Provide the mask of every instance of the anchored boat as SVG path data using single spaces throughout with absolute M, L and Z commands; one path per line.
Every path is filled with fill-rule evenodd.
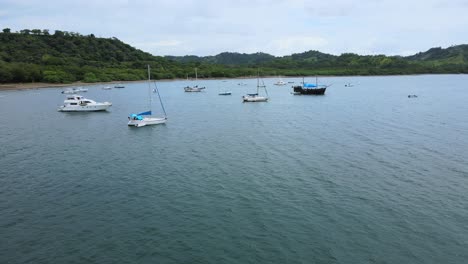
M 318 84 L 317 76 L 316 78 L 316 82 L 315 84 L 311 83 L 307 83 L 303 81 L 301 85 L 296 86 L 292 86 L 293 90 L 293 94 L 298 95 L 324 95 L 325 92 L 327 88 L 332 85 L 328 85 Z
M 108 102 L 97 102 L 93 100 L 82 97 L 84 96 L 76 95 L 70 95 L 66 97 L 66 98 L 63 105 L 58 108 L 58 111 L 65 112 L 82 112 L 99 111 L 103 111 L 107 110 L 111 105 L 112 107 L 112 103 Z
M 166 123 L 167 117 L 164 106 L 161 99 L 160 94 L 155 82 L 154 83 L 155 88 L 151 90 L 150 67 L 148 64 L 148 84 L 149 106 L 149 110 L 147 111 L 136 114 L 130 114 L 128 118 L 128 126 L 141 127 L 149 125 L 153 125 Z M 153 92 L 157 94 L 160 102 L 163 113 L 163 116 L 154 116 L 152 113 L 152 96 Z
M 243 102 L 267 102 L 268 100 L 268 93 L 266 87 L 262 79 L 260 85 L 260 77 L 258 72 L 257 77 L 257 92 L 255 93 L 248 94 L 242 97 L 243 98 Z M 260 88 L 263 88 L 265 92 L 266 96 L 259 96 L 259 92 Z

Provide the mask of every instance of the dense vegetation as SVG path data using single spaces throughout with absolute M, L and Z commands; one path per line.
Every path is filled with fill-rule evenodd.
M 153 79 L 165 79 L 193 77 L 196 66 L 200 77 L 232 77 L 251 76 L 256 74 L 257 68 L 261 68 L 263 75 L 301 76 L 306 75 L 371 75 L 394 74 L 445 73 L 468 73 L 468 45 L 454 46 L 446 49 L 436 48 L 407 57 L 378 55 L 372 56 L 364 56 L 348 53 L 338 56 L 312 51 L 281 57 L 276 57 L 265 53 L 245 54 L 227 52 L 208 57 L 186 56 L 181 57 L 169 56 L 163 57 L 155 56 L 132 47 L 115 38 L 97 38 L 93 34 L 85 36 L 76 33 L 56 30 L 53 35 L 47 30 L 35 29 L 31 30 L 25 29 L 18 32 L 5 28 L 0 34 L 0 83 L 17 82 L 41 82 L 64 83 L 76 81 L 90 82 L 107 81 L 141 80 L 146 78 L 145 65 L 150 64 L 153 69 Z

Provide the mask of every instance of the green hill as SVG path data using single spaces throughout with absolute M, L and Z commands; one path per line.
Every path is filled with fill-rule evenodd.
M 76 81 L 90 82 L 107 81 L 142 80 L 146 78 L 146 64 L 151 65 L 154 79 L 166 79 L 194 77 L 194 67 L 198 68 L 199 78 L 216 77 L 235 77 L 255 75 L 259 67 L 262 75 L 281 75 L 292 76 L 315 75 L 371 75 L 394 74 L 443 73 L 468 73 L 468 45 L 453 46 L 446 49 L 436 48 L 407 57 L 378 55 L 374 56 L 364 56 L 348 53 L 337 56 L 316 51 L 310 51 L 279 57 L 263 53 L 249 54 L 226 52 L 213 56 L 200 57 L 196 56 L 155 56 L 130 46 L 115 38 L 97 38 L 93 34 L 84 36 L 78 33 L 56 30 L 52 35 L 48 30 L 28 29 L 13 33 L 6 27 L 0 34 L 0 83 L 17 82 L 47 82 L 64 83 Z
M 197 56 L 184 56 L 180 57 L 172 56 L 166 56 L 165 58 L 175 61 L 183 63 L 191 62 L 195 62 L 225 65 L 236 66 L 255 66 L 262 63 L 269 62 L 275 59 L 275 57 L 269 54 L 264 53 L 260 53 L 248 54 L 242 53 L 224 52 L 214 56 L 199 57 Z

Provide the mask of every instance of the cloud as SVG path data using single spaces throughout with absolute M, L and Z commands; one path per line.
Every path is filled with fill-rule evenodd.
M 273 39 L 267 47 L 267 52 L 273 53 L 276 55 L 289 55 L 293 53 L 297 53 L 299 51 L 315 50 L 319 50 L 326 46 L 328 42 L 324 38 L 317 36 L 281 36 L 277 39 Z
M 468 2 L 463 0 L 444 1 L 440 0 L 365 0 L 358 2 L 351 0 L 329 0 L 325 1 L 309 0 L 240 0 L 236 1 L 220 0 L 178 0 L 137 0 L 133 1 L 123 0 L 73 0 L 69 1 L 55 0 L 1 0 L 2 4 L 2 26 L 17 30 L 26 28 L 55 29 L 76 32 L 104 37 L 116 37 L 138 48 L 156 55 L 183 55 L 187 54 L 204 55 L 214 55 L 223 51 L 244 52 L 266 52 L 276 55 L 282 55 L 314 49 L 333 54 L 348 52 L 363 54 L 405 54 L 409 51 L 422 51 L 434 46 L 446 46 L 465 43 L 468 30 L 468 20 L 464 18 L 468 10 Z

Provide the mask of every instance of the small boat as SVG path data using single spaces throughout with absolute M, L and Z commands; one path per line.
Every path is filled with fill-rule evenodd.
M 130 114 L 128 118 L 128 126 L 141 127 L 149 125 L 163 124 L 167 122 L 167 117 L 164 106 L 161 99 L 158 89 L 155 82 L 154 83 L 155 88 L 151 89 L 150 66 L 148 64 L 148 78 L 149 110 L 147 111 L 136 114 Z M 154 93 L 158 94 L 159 101 L 163 112 L 163 116 L 158 117 L 152 115 L 152 94 Z
M 232 94 L 231 91 L 226 91 L 218 93 L 218 95 L 231 95 Z
M 93 100 L 82 97 L 84 96 L 76 95 L 70 95 L 66 97 L 66 98 L 63 105 L 58 108 L 58 111 L 63 112 L 82 112 L 99 111 L 103 111 L 107 110 L 111 105 L 112 107 L 112 103 L 108 102 L 97 102 Z
M 260 84 L 260 79 L 259 74 L 258 72 L 257 79 L 257 92 L 255 93 L 248 94 L 242 97 L 243 98 L 243 102 L 267 102 L 268 100 L 268 93 L 265 85 L 262 79 L 261 83 L 263 84 Z M 265 91 L 266 96 L 259 96 L 259 92 L 260 88 L 263 88 Z
M 110 90 L 113 88 L 109 86 L 106 86 L 101 88 L 104 90 Z
M 75 88 L 71 88 L 73 89 L 67 89 L 61 92 L 63 94 L 74 94 L 78 93 Z
M 316 78 L 316 83 L 314 84 L 310 83 L 302 82 L 302 85 L 294 86 L 292 86 L 294 94 L 307 95 L 324 95 L 324 94 L 326 90 L 330 85 L 326 85 L 318 84 L 317 77 Z
M 184 87 L 184 91 L 187 92 L 200 92 L 206 88 L 207 87 L 200 87 L 197 85 L 193 86 L 188 86 Z M 197 83 L 198 78 L 197 73 L 197 68 L 195 68 L 195 74 L 196 78 L 195 80 Z
M 79 92 L 86 92 L 89 90 L 86 88 L 79 87 L 74 89 L 76 90 L 74 91 Z
M 354 85 L 350 83 L 348 83 L 344 85 L 346 86 L 344 87 L 353 87 Z
M 414 95 L 408 95 L 408 98 L 416 98 L 419 96 L 412 94 Z
M 115 85 L 114 88 L 125 88 L 125 86 L 120 84 L 119 85 Z
M 279 80 L 275 83 L 273 84 L 278 86 L 282 86 L 286 85 L 286 82 L 283 81 L 282 78 L 279 77 Z
M 207 87 L 198 87 L 198 85 L 197 85 L 190 87 L 191 86 L 184 87 L 184 91 L 187 92 L 200 92 L 206 88 Z
M 73 88 L 69 88 L 61 92 L 63 94 L 75 94 L 81 92 L 87 92 L 88 90 L 87 88 L 77 87 L 78 88 L 74 87 Z
M 237 84 L 240 86 L 246 86 L 247 84 L 242 82 Z

